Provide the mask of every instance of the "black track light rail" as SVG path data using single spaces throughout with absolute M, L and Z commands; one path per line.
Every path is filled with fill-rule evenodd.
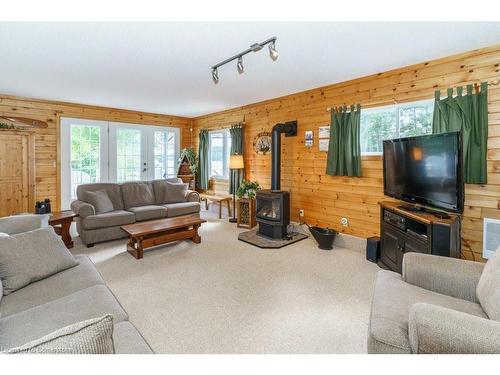
M 272 37 L 260 43 L 256 43 L 251 46 L 247 49 L 227 59 L 212 66 L 212 70 L 215 70 L 221 66 L 226 64 L 239 58 L 247 54 L 252 52 L 256 52 L 262 49 L 264 46 L 273 42 L 276 42 L 277 38 L 276 37 Z

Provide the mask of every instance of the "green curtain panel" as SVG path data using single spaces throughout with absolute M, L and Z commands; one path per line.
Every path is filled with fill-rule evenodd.
M 244 143 L 243 138 L 243 124 L 237 124 L 231 126 L 230 130 L 231 140 L 230 154 L 233 155 L 237 154 L 239 155 L 243 155 L 243 147 Z M 244 178 L 245 172 L 244 168 L 239 170 L 230 170 L 230 175 L 229 194 L 235 194 L 237 189 L 238 189 Z
M 328 152 L 326 173 L 330 175 L 339 176 L 361 176 L 361 161 L 360 138 L 360 113 L 361 107 L 358 103 L 358 106 L 350 105 L 350 112 L 346 106 L 331 109 L 330 138 Z
M 488 127 L 487 98 L 487 82 L 481 83 L 479 92 L 473 93 L 473 85 L 467 85 L 465 96 L 462 87 L 457 88 L 457 95 L 453 98 L 453 88 L 448 89 L 446 98 L 440 100 L 440 91 L 435 91 L 435 105 L 434 109 L 432 130 L 433 134 L 456 131 L 461 131 L 463 140 L 463 161 L 464 177 L 465 183 L 483 184 L 487 183 L 487 149 Z
M 209 159 L 209 137 L 208 130 L 202 129 L 199 134 L 199 148 L 198 153 L 199 167 L 197 179 L 198 184 L 198 188 L 206 190 L 208 188 L 209 168 L 208 166 L 209 162 L 208 157 Z

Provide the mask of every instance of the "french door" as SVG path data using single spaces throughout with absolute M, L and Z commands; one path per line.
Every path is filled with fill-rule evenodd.
M 68 209 L 71 201 L 76 198 L 76 189 L 79 184 L 99 182 L 118 182 L 148 180 L 170 177 L 175 175 L 180 143 L 180 133 L 178 128 L 170 128 L 157 126 L 68 118 L 61 118 L 61 205 L 63 209 Z

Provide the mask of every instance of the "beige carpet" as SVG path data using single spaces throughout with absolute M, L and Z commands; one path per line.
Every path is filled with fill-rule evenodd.
M 130 316 L 130 320 L 135 324 L 157 353 L 365 353 L 368 319 L 374 280 L 378 266 L 365 260 L 364 254 L 360 251 L 337 248 L 331 251 L 319 251 L 312 237 L 281 249 L 261 249 L 237 240 L 238 229 L 226 219 L 219 220 L 211 213 L 202 212 L 209 221 L 201 227 L 202 243 L 198 245 L 185 241 L 168 245 L 146 253 L 143 260 L 137 260 L 125 251 L 125 240 L 104 243 L 88 249 L 77 241 L 73 253 L 89 255 L 114 293 Z

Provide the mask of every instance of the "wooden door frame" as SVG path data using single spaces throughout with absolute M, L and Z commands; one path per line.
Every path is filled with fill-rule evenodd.
M 28 208 L 29 212 L 34 212 L 35 202 L 35 131 L 30 129 L 0 129 L 0 131 L 3 134 L 16 135 L 27 136 L 28 144 L 28 158 L 27 162 L 28 172 Z

